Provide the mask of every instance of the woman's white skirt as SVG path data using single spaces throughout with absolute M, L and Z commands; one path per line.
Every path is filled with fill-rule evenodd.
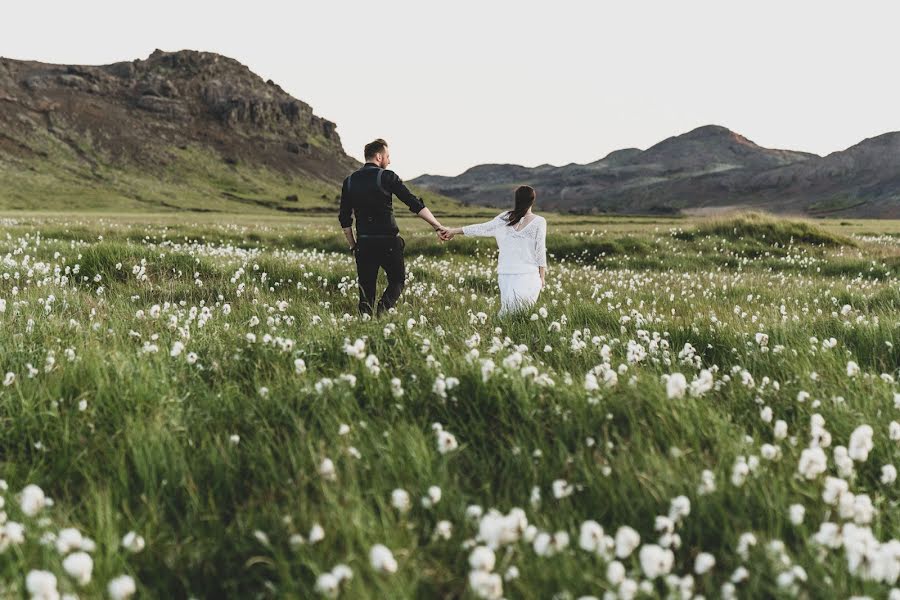
M 538 272 L 517 274 L 499 274 L 498 279 L 500 291 L 501 303 L 499 314 L 502 315 L 508 312 L 527 308 L 535 304 L 541 291 L 541 280 Z

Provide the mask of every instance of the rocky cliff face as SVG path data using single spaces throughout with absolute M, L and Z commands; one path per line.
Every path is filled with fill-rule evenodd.
M 515 165 L 480 165 L 456 177 L 422 176 L 412 182 L 469 203 L 499 207 L 509 205 L 515 185 L 528 184 L 538 188 L 540 206 L 579 213 L 656 213 L 673 214 L 686 211 L 712 211 L 730 207 L 747 207 L 794 214 L 887 217 L 900 218 L 900 133 L 892 133 L 866 140 L 844 151 L 821 157 L 810 153 L 764 148 L 725 127 L 709 125 L 669 138 L 643 151 L 631 148 L 614 152 L 588 165 L 542 166 L 531 169 Z
M 337 183 L 358 163 L 344 153 L 335 124 L 314 114 L 310 106 L 288 94 L 273 81 L 264 81 L 236 60 L 212 53 L 194 51 L 164 52 L 158 49 L 146 59 L 100 66 L 57 65 L 0 58 L 0 159 L 9 168 L 66 160 L 74 152 L 78 164 L 64 165 L 70 169 L 86 169 L 96 173 L 97 167 L 130 168 L 164 174 L 179 161 L 177 150 L 190 148 L 207 154 L 226 165 L 242 165 L 270 170 L 284 176 L 316 179 L 331 184 Z M 70 151 L 58 152 L 60 144 Z

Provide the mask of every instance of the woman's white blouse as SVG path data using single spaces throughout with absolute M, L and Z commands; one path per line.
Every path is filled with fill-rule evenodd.
M 498 274 L 513 274 L 538 272 L 538 267 L 546 267 L 546 220 L 541 216 L 537 215 L 520 231 L 516 231 L 513 227 L 508 225 L 508 212 L 504 211 L 492 220 L 484 223 L 470 225 L 462 227 L 463 235 L 470 236 L 495 237 L 499 247 Z M 521 222 L 516 225 L 521 226 Z

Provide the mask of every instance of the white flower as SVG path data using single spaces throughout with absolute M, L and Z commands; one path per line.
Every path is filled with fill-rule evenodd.
M 882 466 L 881 472 L 881 476 L 880 480 L 883 484 L 887 485 L 891 484 L 895 482 L 897 478 L 897 470 L 891 463 L 886 465 Z
M 860 369 L 856 362 L 852 361 L 848 361 L 846 368 L 847 376 L 850 377 L 856 377 L 859 373 Z
M 733 466 L 731 480 L 733 485 L 739 487 L 743 485 L 750 471 L 749 466 L 744 456 L 738 456 Z
M 609 583 L 617 587 L 625 578 L 626 572 L 624 565 L 621 562 L 614 560 L 607 565 L 606 577 Z
M 323 527 L 318 523 L 314 523 L 310 531 L 308 536 L 308 540 L 310 544 L 314 544 L 320 541 L 325 538 L 325 533 Z
M 784 420 L 775 420 L 775 424 L 773 430 L 773 435 L 776 440 L 782 440 L 786 438 L 788 433 L 788 429 L 787 424 Z
M 348 565 L 344 564 L 339 564 L 334 566 L 331 573 L 337 578 L 339 582 L 342 581 L 352 579 L 353 575 L 353 571 Z
M 141 552 L 145 546 L 145 542 L 144 538 L 133 531 L 129 531 L 122 539 L 121 544 L 123 548 L 134 554 Z
M 562 479 L 556 479 L 552 484 L 553 494 L 556 499 L 561 499 L 569 496 L 573 493 L 574 487 Z
M 801 504 L 792 504 L 789 508 L 789 514 L 792 524 L 799 526 L 803 523 L 805 512 L 805 507 Z
M 569 545 L 569 535 L 563 531 L 558 531 L 552 535 L 546 532 L 538 533 L 533 542 L 533 549 L 538 556 L 551 556 L 564 549 Z
M 26 577 L 26 589 L 31 595 L 31 600 L 59 600 L 59 595 L 57 588 L 57 581 L 56 577 L 52 572 L 41 570 L 30 570 Z
M 330 598 L 337 598 L 339 589 L 339 581 L 330 571 L 319 575 L 316 581 L 315 587 L 315 591 L 320 594 Z
M 401 513 L 405 513 L 409 511 L 411 506 L 409 493 L 404 490 L 399 488 L 393 490 L 391 496 L 391 505 Z
M 388 573 L 393 573 L 397 571 L 398 565 L 391 551 L 385 546 L 381 544 L 375 544 L 370 550 L 369 557 L 371 566 L 377 571 Z
M 337 477 L 334 462 L 330 459 L 325 457 L 320 464 L 319 469 L 319 473 L 322 478 L 329 481 L 335 481 Z
M 900 422 L 892 421 L 889 425 L 889 439 L 892 441 L 900 441 Z M 900 404 L 895 403 L 895 407 L 900 411 Z
M 707 469 L 701 473 L 701 482 L 698 486 L 698 495 L 705 495 L 713 493 L 716 489 L 715 479 L 715 475 L 712 471 Z
M 176 357 L 180 355 L 184 351 L 185 347 L 184 343 L 177 339 L 173 344 L 170 353 L 170 357 Z
M 749 559 L 749 550 L 751 546 L 755 546 L 757 544 L 757 540 L 754 534 L 746 531 L 745 533 L 741 534 L 738 540 L 736 551 L 739 556 L 745 561 Z
M 848 449 L 850 458 L 858 462 L 863 462 L 867 460 L 869 452 L 873 449 L 873 444 L 872 437 L 874 432 L 872 427 L 868 425 L 861 425 L 854 430 L 851 435 Z
M 747 568 L 742 566 L 740 566 L 735 569 L 730 578 L 731 583 L 739 583 L 746 580 L 749 576 L 749 572 Z
M 477 539 L 493 549 L 496 549 L 503 545 L 514 543 L 520 538 L 528 526 L 527 518 L 524 511 L 520 508 L 513 508 L 505 515 L 495 509 L 489 510 L 487 514 L 482 517 L 479 522 Z
M 704 574 L 713 568 L 715 564 L 715 557 L 711 554 L 703 552 L 703 553 L 698 554 L 695 560 L 694 571 L 699 575 Z
M 767 460 L 773 460 L 777 459 L 780 455 L 780 447 L 770 444 L 763 444 L 760 449 L 760 453 L 763 458 Z
M 440 520 L 436 525 L 434 533 L 435 538 L 440 538 L 445 540 L 449 540 L 452 536 L 452 523 L 447 520 Z
M 458 443 L 454 435 L 442 429 L 436 432 L 437 444 L 438 451 L 442 454 L 445 454 L 458 448 Z
M 426 496 L 422 497 L 421 502 L 424 508 L 430 508 L 440 502 L 442 495 L 442 491 L 440 487 L 436 486 L 429 486 Z
M 499 574 L 491 573 L 481 570 L 474 570 L 469 573 L 469 584 L 473 591 L 476 597 L 491 600 L 499 600 L 503 597 L 502 580 Z
M 667 395 L 669 399 L 678 398 L 682 398 L 686 392 L 687 386 L 687 382 L 685 376 L 680 373 L 673 373 L 667 378 L 666 387 Z
M 55 543 L 57 551 L 62 555 L 64 555 L 74 550 L 82 549 L 82 545 L 84 539 L 80 531 L 74 528 L 65 528 L 60 530 L 57 535 Z
M 849 478 L 853 476 L 854 472 L 854 462 L 850 457 L 847 448 L 843 446 L 837 446 L 834 450 L 834 460 L 837 467 L 839 476 L 845 478 Z
M 305 361 L 301 358 L 297 358 L 294 362 L 295 372 L 296 374 L 301 375 L 305 373 L 307 369 Z
M 691 504 L 689 498 L 683 495 L 673 498 L 670 503 L 669 517 L 672 521 L 679 522 L 689 515 L 691 510 Z
M 617 531 L 615 537 L 615 553 L 618 558 L 627 558 L 640 544 L 640 536 L 636 530 L 628 526 L 621 526 Z
M 849 491 L 849 485 L 845 480 L 828 476 L 830 477 L 826 477 L 822 495 L 822 498 L 825 503 L 833 506 L 837 504 L 841 497 L 843 495 Z
M 125 575 L 121 575 L 111 580 L 108 584 L 107 590 L 112 600 L 126 600 L 136 593 L 136 585 L 134 580 L 131 576 Z
M 20 500 L 20 506 L 23 513 L 27 516 L 32 517 L 36 515 L 46 506 L 51 504 L 40 487 L 33 484 L 29 484 L 22 490 Z
M 472 569 L 489 572 L 494 569 L 496 558 L 492 549 L 486 546 L 478 546 L 469 554 L 469 564 Z
M 4 386 L 10 386 L 14 383 L 15 379 L 15 373 L 11 372 L 7 372 L 4 378 L 3 383 Z
M 674 562 L 674 555 L 672 551 L 668 549 L 664 549 L 657 545 L 653 544 L 646 544 L 639 550 L 639 558 L 642 570 L 648 579 L 654 579 L 670 572 Z
M 84 586 L 90 582 L 93 568 L 93 561 L 89 554 L 83 551 L 79 551 L 68 555 L 63 561 L 62 565 L 67 574 L 73 578 L 79 586 Z
M 813 540 L 820 545 L 832 548 L 838 548 L 842 545 L 841 529 L 838 524 L 829 522 L 823 522 L 820 526 L 819 531 L 813 536 Z
M 350 356 L 361 360 L 365 359 L 366 355 L 365 348 L 365 342 L 361 339 L 357 339 L 353 344 L 345 343 L 344 349 L 345 353 Z
M 14 544 L 16 545 L 24 543 L 25 539 L 24 535 L 25 527 L 21 524 L 13 521 L 9 521 L 0 527 L 0 553 L 5 548 L 7 544 Z M 0 515 L 6 514 L 1 512 L 0 511 Z
M 798 472 L 804 477 L 809 480 L 814 479 L 826 471 L 827 465 L 827 457 L 821 447 L 807 448 L 802 451 L 798 467 Z
M 593 553 L 597 553 L 604 536 L 604 530 L 595 520 L 588 520 L 581 523 L 579 538 L 579 547 L 584 550 Z

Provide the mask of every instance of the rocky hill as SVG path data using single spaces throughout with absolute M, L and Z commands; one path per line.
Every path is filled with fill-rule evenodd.
M 241 211 L 270 210 L 301 212 L 335 208 L 341 179 L 359 163 L 345 153 L 334 123 L 315 115 L 311 107 L 287 93 L 273 81 L 265 81 L 236 60 L 212 53 L 187 50 L 175 52 L 154 51 L 148 58 L 99 66 L 60 65 L 0 58 L 0 209 L 62 209 Z
M 537 188 L 541 207 L 578 213 L 668 214 L 713 212 L 731 208 L 750 208 L 793 214 L 900 218 L 900 133 L 891 133 L 866 140 L 846 150 L 821 157 L 810 153 L 764 148 L 725 127 L 709 125 L 667 139 L 643 151 L 633 148 L 615 151 L 604 158 L 585 165 L 523 167 L 515 165 L 478 165 L 455 177 L 421 176 L 412 182 L 468 203 L 497 207 L 509 206 L 514 186 L 526 183 Z

